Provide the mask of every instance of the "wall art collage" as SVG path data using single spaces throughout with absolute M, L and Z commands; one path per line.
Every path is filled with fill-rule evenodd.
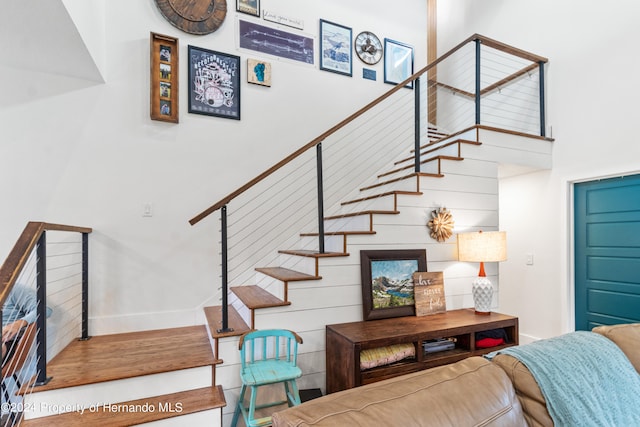
M 384 37 L 384 45 L 372 31 L 362 31 L 354 39 L 352 28 L 320 18 L 319 23 L 318 51 L 319 69 L 348 76 L 353 76 L 353 53 L 367 66 L 373 66 L 383 59 L 384 83 L 397 85 L 407 80 L 413 73 L 413 46 Z M 188 112 L 192 113 L 240 120 L 241 58 L 236 55 L 188 45 Z M 260 0 L 236 0 L 236 12 L 260 18 L 267 22 L 290 27 L 292 31 L 238 18 L 238 32 L 239 48 L 315 66 L 315 39 L 313 35 L 294 32 L 304 29 L 304 21 L 265 10 L 261 14 Z M 151 66 L 150 111 L 151 119 L 178 123 L 178 38 L 151 32 Z M 246 62 L 248 83 L 267 87 L 271 87 L 272 69 L 270 62 L 249 57 Z M 363 79 L 376 80 L 376 70 L 363 67 Z M 413 82 L 405 83 L 406 88 L 413 88 Z

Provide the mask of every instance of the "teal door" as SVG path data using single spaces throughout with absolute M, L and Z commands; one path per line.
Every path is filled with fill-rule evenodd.
M 640 175 L 575 184 L 575 290 L 576 330 L 588 330 L 599 325 L 640 322 Z

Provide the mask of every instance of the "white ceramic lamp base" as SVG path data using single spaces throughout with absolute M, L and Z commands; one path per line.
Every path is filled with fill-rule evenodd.
M 493 297 L 493 285 L 487 277 L 477 277 L 472 284 L 472 292 L 476 313 L 481 314 L 490 314 Z

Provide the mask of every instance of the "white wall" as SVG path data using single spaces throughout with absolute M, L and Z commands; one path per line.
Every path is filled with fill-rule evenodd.
M 4 66 L 0 69 L 0 127 L 3 137 L 0 146 L 0 199 L 3 203 L 0 225 L 0 257 L 3 261 L 28 220 L 35 220 L 94 227 L 90 240 L 91 334 L 198 323 L 201 305 L 218 304 L 219 268 L 217 215 L 192 228 L 186 221 L 391 87 L 383 83 L 382 63 L 375 66 L 377 82 L 361 79 L 363 64 L 354 58 L 353 78 L 318 70 L 318 65 L 309 66 L 237 49 L 237 16 L 251 21 L 252 16 L 236 14 L 234 3 L 229 1 L 226 20 L 216 33 L 196 37 L 177 30 L 161 16 L 153 0 L 95 0 L 104 11 L 104 37 L 93 33 L 85 45 L 91 49 L 106 80 L 104 84 Z M 352 27 L 354 36 L 364 29 L 415 46 L 415 70 L 426 65 L 426 2 L 409 0 L 395 3 L 393 8 L 363 0 L 337 1 L 262 0 L 262 8 L 304 21 L 304 33 L 317 38 L 320 18 Z M 245 64 L 248 57 L 272 60 L 272 88 L 242 84 L 242 121 L 187 114 L 187 48 L 188 44 L 238 55 L 242 58 L 242 81 L 246 82 Z M 151 31 L 180 38 L 180 124 L 170 124 L 149 120 L 149 35 Z M 73 19 L 96 22 L 90 8 L 73 8 Z M 154 216 L 143 219 L 142 212 L 144 203 L 152 203 Z M 43 49 L 56 49 L 43 40 Z M 79 22 L 80 32 L 87 27 Z
M 561 334 L 574 329 L 573 310 L 571 192 L 571 182 L 639 172 L 640 146 L 635 139 L 637 131 L 637 102 L 640 92 L 637 80 L 640 58 L 636 53 L 640 28 L 636 22 L 640 12 L 640 3 L 630 0 L 604 3 L 593 0 L 537 1 L 466 0 L 454 2 L 438 2 L 439 51 L 444 52 L 470 33 L 479 33 L 548 58 L 547 73 L 547 123 L 555 139 L 552 170 L 502 180 L 500 187 L 500 228 L 508 232 L 509 260 L 500 265 L 500 311 L 520 316 L 520 333 L 533 339 Z M 527 253 L 534 254 L 534 265 L 528 266 L 525 262 Z

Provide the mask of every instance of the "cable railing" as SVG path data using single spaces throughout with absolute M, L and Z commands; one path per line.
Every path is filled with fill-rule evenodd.
M 47 376 L 46 363 L 76 338 L 88 339 L 88 235 L 92 230 L 88 228 L 38 222 L 29 222 L 6 259 L 0 268 L 0 301 L 3 321 L 2 338 L 2 389 L 0 426 L 19 425 L 24 408 L 23 398 L 37 387 L 47 383 L 51 378 Z
M 547 59 L 476 34 L 463 42 L 258 176 L 190 220 L 192 226 L 216 211 L 220 211 L 220 228 L 222 323 L 221 332 L 228 332 L 228 287 L 253 281 L 255 267 L 270 266 L 279 261 L 278 249 L 294 247 L 312 253 L 343 252 L 341 231 L 368 230 L 358 217 L 350 214 L 362 210 L 374 212 L 380 210 L 377 197 L 364 198 L 361 203 L 343 204 L 348 200 L 361 200 L 361 188 L 377 185 L 381 180 L 398 181 L 410 176 L 431 173 L 425 163 L 424 147 L 443 145 L 450 136 L 475 127 L 498 128 L 508 132 L 545 137 L 544 106 L 544 65 Z M 381 178 L 395 161 L 413 152 L 413 167 L 399 170 L 387 178 Z M 309 259 L 291 257 L 285 261 L 284 267 L 301 271 L 309 270 Z M 326 220 L 334 215 L 346 218 L 342 223 Z M 411 185 L 404 189 L 400 184 L 399 190 L 411 191 Z M 414 89 L 404 87 L 412 81 Z

